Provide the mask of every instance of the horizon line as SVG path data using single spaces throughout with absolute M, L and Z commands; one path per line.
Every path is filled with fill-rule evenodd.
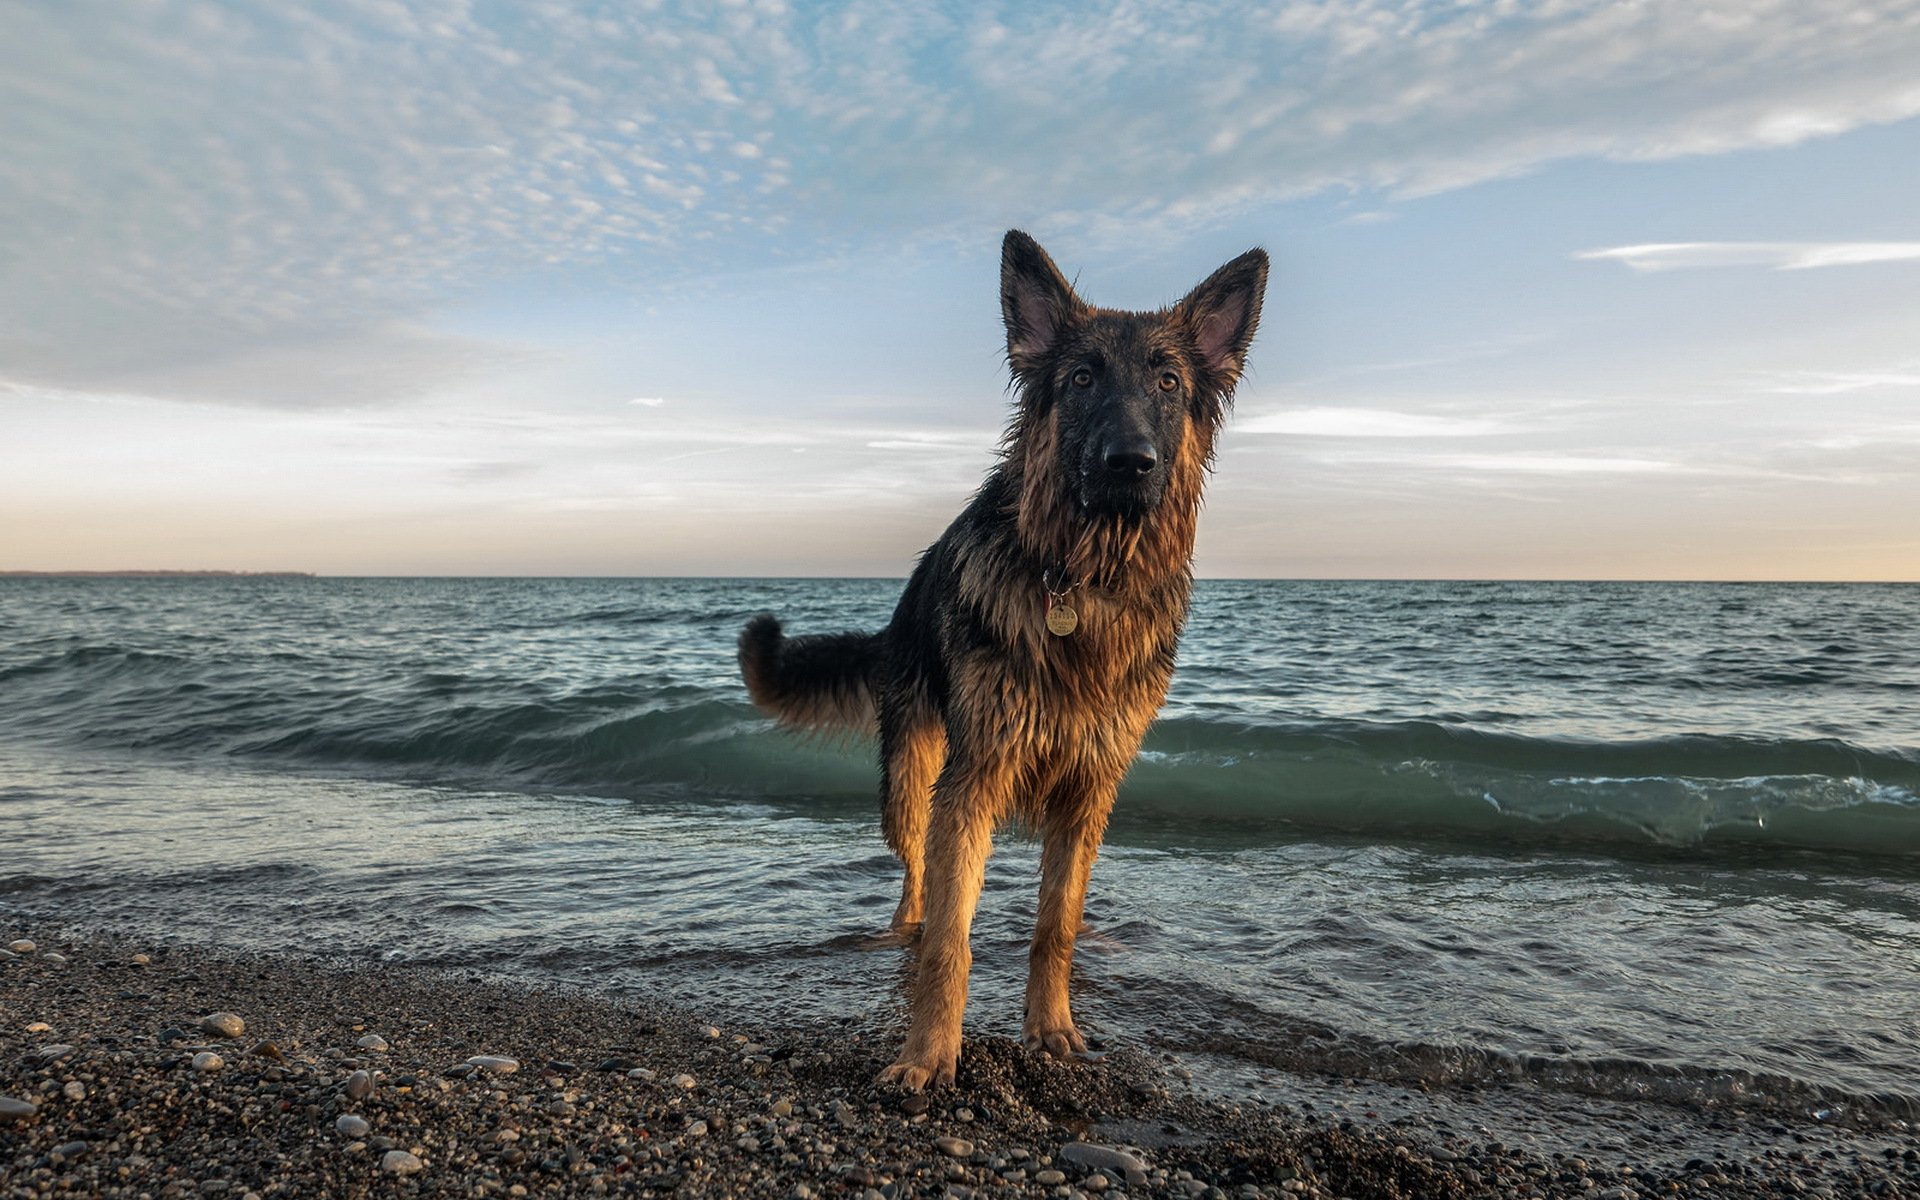
M 908 574 L 798 574 L 454 573 L 336 573 L 290 570 L 177 569 L 129 568 L 109 570 L 77 569 L 68 570 L 0 569 L 0 579 L 193 579 L 442 580 L 598 580 L 621 581 L 659 580 L 680 581 L 889 581 L 905 583 Z M 1920 578 L 1798 578 L 1756 577 L 1368 575 L 1198 575 L 1194 582 L 1402 583 L 1515 583 L 1540 584 L 1647 583 L 1693 584 L 1920 585 Z

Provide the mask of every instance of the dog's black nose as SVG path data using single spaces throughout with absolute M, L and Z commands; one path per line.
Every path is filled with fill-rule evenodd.
M 1132 439 L 1108 444 L 1105 453 L 1105 467 L 1111 475 L 1125 479 L 1132 479 L 1146 476 L 1151 473 L 1157 464 L 1157 455 L 1152 443 L 1144 439 Z

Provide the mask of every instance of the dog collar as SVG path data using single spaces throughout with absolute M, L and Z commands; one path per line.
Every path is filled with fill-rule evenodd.
M 1067 601 L 1067 597 L 1080 586 L 1080 581 L 1068 582 L 1065 565 L 1043 569 L 1041 583 L 1046 594 L 1045 609 L 1045 623 L 1049 632 L 1055 636 L 1064 637 L 1071 635 L 1078 627 L 1078 613 Z M 1056 582 L 1063 586 L 1056 587 Z

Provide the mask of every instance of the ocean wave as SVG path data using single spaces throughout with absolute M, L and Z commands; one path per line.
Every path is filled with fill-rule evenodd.
M 1633 741 L 1522 735 L 1486 725 L 1501 713 L 1462 712 L 1456 720 L 1256 720 L 1228 712 L 1169 716 L 1154 727 L 1123 792 L 1116 818 L 1118 836 L 1174 842 L 1184 838 L 1295 836 L 1301 831 L 1522 842 L 1545 840 L 1705 851 L 1727 846 L 1822 849 L 1897 856 L 1920 855 L 1920 753 L 1908 748 L 1870 748 L 1839 739 L 1682 734 Z M 743 702 L 666 674 L 639 676 L 559 693 L 542 684 L 435 668 L 382 675 L 377 686 L 259 663 L 213 664 L 128 646 L 57 647 L 0 673 L 16 701 L 0 719 L 0 729 L 40 739 L 51 734 L 93 745 L 282 762 L 294 766 L 625 796 L 667 789 L 696 797 L 848 802 L 850 812 L 870 813 L 876 778 L 871 745 L 796 737 L 775 729 Z

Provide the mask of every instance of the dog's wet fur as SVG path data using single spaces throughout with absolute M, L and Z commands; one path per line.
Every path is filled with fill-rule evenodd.
M 1069 1010 L 1068 980 L 1088 879 L 1118 788 L 1168 690 L 1190 601 L 1195 528 L 1216 441 L 1259 319 L 1269 265 L 1263 250 L 1251 250 L 1221 267 L 1177 304 L 1155 312 L 1117 311 L 1086 305 L 1031 236 L 1011 230 L 1002 244 L 1001 303 L 1017 400 L 996 466 L 960 516 L 921 557 L 887 627 L 877 632 L 788 637 L 771 614 L 754 618 L 740 635 L 740 663 L 749 693 L 762 709 L 795 728 L 876 730 L 880 740 L 884 835 L 905 868 L 894 932 L 920 941 L 907 1044 L 880 1078 L 910 1090 L 954 1081 L 971 957 L 969 933 L 996 827 L 1021 820 L 1043 839 L 1042 878 L 1022 1029 L 1027 1046 L 1063 1057 L 1086 1051 Z M 1062 593 L 1079 616 L 1075 632 L 1057 637 L 1046 627 L 1051 593 Z

